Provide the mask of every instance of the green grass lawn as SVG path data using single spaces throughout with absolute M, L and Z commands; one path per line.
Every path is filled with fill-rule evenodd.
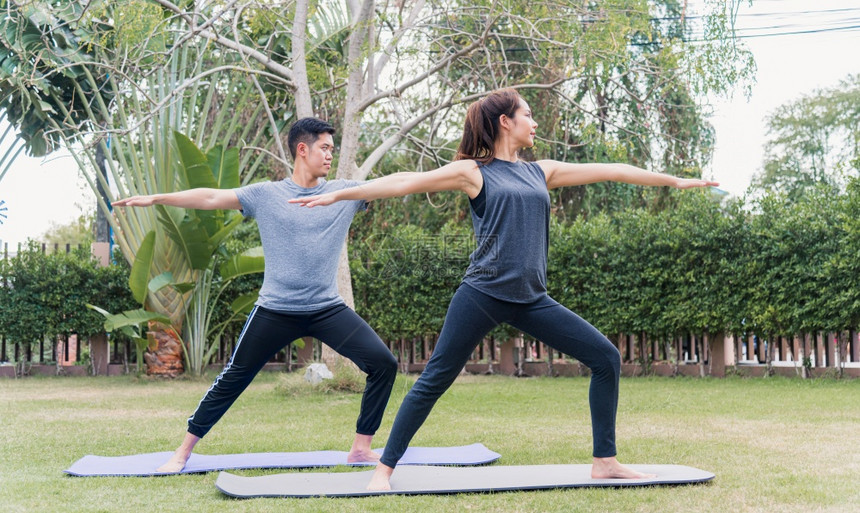
M 0 379 L 0 512 L 123 512 L 152 511 L 211 512 L 324 511 L 328 512 L 495 511 L 703 512 L 782 511 L 856 512 L 860 503 L 860 380 L 740 379 L 631 378 L 622 380 L 617 436 L 620 461 L 628 463 L 683 464 L 715 472 L 716 479 L 705 485 L 624 489 L 603 488 L 440 496 L 396 496 L 350 499 L 230 499 L 214 489 L 217 473 L 146 478 L 74 478 L 61 471 L 85 454 L 122 455 L 175 449 L 184 433 L 186 420 L 211 382 L 207 380 L 160 381 L 133 377 Z M 440 401 L 412 444 L 430 446 L 481 443 L 503 455 L 498 465 L 590 463 L 591 438 L 587 400 L 588 378 L 517 378 L 494 376 L 463 376 Z M 197 447 L 202 454 L 323 450 L 349 450 L 360 394 L 308 392 L 287 395 L 301 376 L 263 373 Z M 383 445 L 400 402 L 415 378 L 400 376 L 397 382 L 375 446 Z M 246 476 L 280 471 L 239 471 Z

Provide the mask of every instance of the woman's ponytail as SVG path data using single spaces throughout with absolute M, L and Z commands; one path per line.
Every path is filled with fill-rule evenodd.
M 502 114 L 512 118 L 520 104 L 521 96 L 513 89 L 502 89 L 493 92 L 469 106 L 464 124 L 464 130 L 455 160 L 471 159 L 484 163 L 492 161 L 495 157 L 495 143 L 499 134 L 500 118 Z

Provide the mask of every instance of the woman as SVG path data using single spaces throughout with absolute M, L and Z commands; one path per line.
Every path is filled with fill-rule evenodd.
M 546 295 L 546 275 L 550 206 L 549 189 L 606 181 L 652 186 L 672 186 L 680 189 L 719 185 L 712 181 L 678 178 L 622 164 L 572 164 L 549 160 L 526 162 L 518 158 L 519 150 L 533 146 L 537 124 L 526 101 L 510 88 L 493 93 L 469 106 L 463 135 L 455 161 L 436 170 L 422 173 L 397 173 L 348 189 L 290 201 L 310 207 L 346 200 L 385 198 L 417 193 L 457 190 L 469 195 L 477 244 L 464 278 L 450 304 L 439 340 L 425 369 L 401 405 L 383 455 L 367 489 L 388 491 L 394 467 L 439 397 L 452 384 L 473 351 L 488 332 L 505 322 L 585 364 L 592 372 L 589 395 L 593 437 L 592 478 L 652 478 L 620 464 L 616 459 L 615 430 L 621 355 L 611 342 L 590 324 Z

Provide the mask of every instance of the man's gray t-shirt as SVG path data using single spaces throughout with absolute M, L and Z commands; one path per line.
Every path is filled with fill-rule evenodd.
M 263 182 L 235 189 L 245 217 L 254 217 L 257 221 L 265 257 L 264 279 L 256 305 L 267 309 L 286 312 L 319 310 L 343 302 L 337 290 L 336 280 L 339 256 L 355 213 L 366 208 L 366 201 L 340 201 L 329 206 L 310 208 L 287 202 L 294 198 L 325 193 L 356 186 L 360 182 L 343 180 L 326 181 L 322 179 L 316 187 L 302 188 L 288 178 L 277 182 Z

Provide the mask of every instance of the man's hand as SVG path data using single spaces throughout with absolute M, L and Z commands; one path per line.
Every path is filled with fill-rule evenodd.
M 144 207 L 151 206 L 155 204 L 154 195 L 146 195 L 144 196 L 133 196 L 115 201 L 111 205 L 115 207 Z
M 241 204 L 235 191 L 231 189 L 197 188 L 175 192 L 147 195 L 131 196 L 112 203 L 115 207 L 148 207 L 156 204 L 161 205 L 204 210 L 229 209 L 241 210 Z

